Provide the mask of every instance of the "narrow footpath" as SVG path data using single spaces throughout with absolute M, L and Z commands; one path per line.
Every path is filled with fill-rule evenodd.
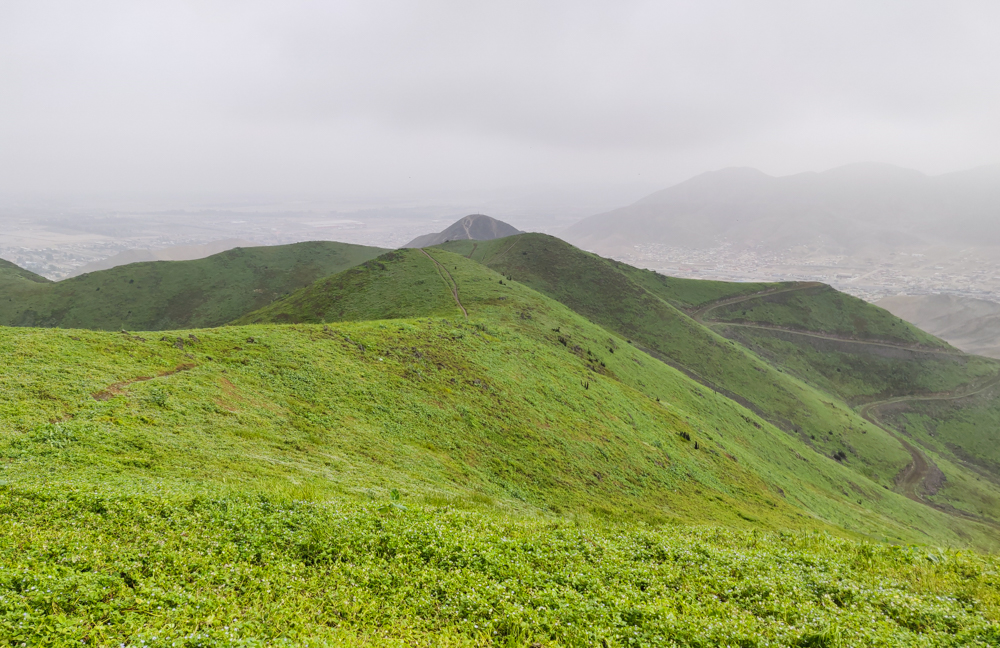
M 420 251 L 434 263 L 442 274 L 442 278 L 446 281 L 450 288 L 456 303 L 463 313 L 466 319 L 468 319 L 468 312 L 461 302 L 459 297 L 458 284 L 444 265 L 439 262 L 425 250 L 421 247 Z

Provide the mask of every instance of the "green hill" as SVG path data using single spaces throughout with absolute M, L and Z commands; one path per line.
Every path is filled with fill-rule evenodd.
M 895 439 L 830 393 L 779 368 L 677 309 L 759 292 L 771 287 L 674 285 L 657 295 L 611 263 L 607 275 L 566 248 L 567 267 L 583 271 L 580 288 L 563 287 L 562 297 L 594 318 L 510 276 L 443 249 L 394 251 L 323 278 L 240 318 L 241 324 L 152 335 L 64 329 L 0 328 L 0 346 L 9 370 L 0 374 L 0 507 L 8 524 L 0 536 L 0 636 L 28 645 L 650 645 L 833 646 L 991 645 L 1000 639 L 1000 561 L 973 551 L 899 545 L 997 549 L 995 526 L 928 506 L 893 491 L 893 468 L 905 469 L 909 454 Z M 849 427 L 830 443 L 851 442 L 852 458 L 838 462 L 802 431 L 781 429 L 725 394 L 750 386 L 744 372 L 763 384 L 747 396 L 778 412 L 803 411 Z M 641 318 L 625 336 L 596 286 L 621 293 L 622 308 Z M 650 355 L 697 364 L 721 383 L 718 392 Z
M 710 283 L 703 288 L 695 281 L 674 280 L 661 282 L 650 271 L 642 284 L 631 277 L 645 273 L 593 255 L 546 235 L 529 234 L 480 244 L 472 258 L 480 258 L 490 268 L 562 302 L 580 314 L 635 343 L 639 348 L 675 367 L 715 391 L 732 398 L 798 438 L 806 447 L 829 457 L 844 453 L 856 471 L 886 487 L 894 486 L 894 478 L 910 462 L 910 456 L 894 439 L 856 414 L 847 404 L 786 373 L 782 367 L 773 366 L 752 352 L 723 337 L 671 304 L 676 301 L 696 305 L 713 298 L 727 300 L 741 295 L 750 296 L 775 285 Z M 443 247 L 461 250 L 464 242 L 453 242 Z M 656 292 L 646 289 L 649 282 L 660 286 Z
M 0 259 L 0 289 L 6 291 L 29 284 L 40 284 L 51 283 L 50 280 L 20 267 L 6 260 Z
M 459 299 L 473 320 L 502 317 L 503 325 L 529 329 L 537 342 L 560 345 L 598 371 L 607 372 L 653 399 L 674 400 L 691 391 L 701 396 L 681 407 L 693 421 L 711 418 L 721 405 L 736 406 L 724 393 L 705 388 L 678 372 L 672 372 L 672 387 L 654 387 L 664 380 L 651 375 L 669 368 L 647 356 L 636 342 L 580 317 L 558 302 L 457 255 L 434 249 L 396 251 L 295 293 L 237 321 L 241 323 L 280 322 L 330 322 L 399 316 L 395 306 L 403 299 L 413 299 L 416 317 L 458 313 L 454 297 L 440 288 L 457 286 Z M 818 432 L 820 425 L 838 425 L 838 434 L 829 440 L 826 428 L 814 443 L 802 442 L 803 431 L 790 436 L 771 426 L 756 428 L 753 438 L 745 430 L 737 436 L 754 450 L 739 457 L 740 465 L 752 466 L 784 492 L 791 490 L 801 497 L 802 486 L 782 483 L 783 475 L 800 474 L 804 480 L 819 479 L 823 485 L 808 487 L 841 498 L 840 484 L 847 482 L 873 499 L 881 499 L 897 473 L 904 470 L 911 457 L 895 439 L 834 398 L 792 378 L 676 311 L 669 321 L 672 306 L 642 302 L 650 312 L 650 332 L 632 328 L 625 332 L 645 334 L 655 344 L 653 324 L 666 322 L 671 331 L 685 335 L 676 347 L 699 345 L 684 360 L 700 355 L 730 365 L 718 375 L 726 380 L 749 373 L 748 386 L 762 374 L 773 377 L 750 394 L 765 407 L 788 407 L 788 413 Z M 857 529 L 865 524 L 857 518 L 839 518 L 842 504 L 829 505 L 818 500 L 800 505 L 834 525 Z M 641 309 L 628 301 L 621 284 L 609 284 L 627 318 Z M 829 447 L 850 447 L 851 460 L 845 464 L 830 459 L 824 450 Z M 700 424 L 701 430 L 715 438 L 732 424 L 712 421 Z M 822 478 L 822 470 L 814 462 L 843 471 Z M 424 298 L 424 288 L 437 285 L 437 299 Z M 710 502 L 702 507 L 709 520 L 717 514 Z M 585 272 L 577 272 L 579 286 L 585 290 L 588 285 Z M 722 451 L 736 457 L 737 448 L 725 445 Z M 560 312 L 559 317 L 540 317 L 539 312 Z M 927 508 L 916 505 L 911 511 L 925 513 Z M 581 341 L 574 330 L 588 330 Z M 401 296 L 399 300 L 387 298 L 394 290 Z M 358 297 L 367 294 L 374 295 L 370 302 Z M 801 459 L 803 451 L 816 459 Z M 577 322 L 572 330 L 567 328 L 569 320 Z M 586 373 L 577 382 L 587 383 Z M 894 514 L 881 510 L 879 516 Z M 745 409 L 743 415 L 755 420 Z
M 975 428 L 965 419 L 973 415 L 956 406 L 964 393 L 978 393 L 982 423 L 992 420 L 990 393 L 980 391 L 999 380 L 1000 366 L 995 360 L 966 355 L 879 308 L 818 284 L 731 284 L 669 278 L 585 253 L 552 237 L 528 234 L 472 246 L 467 242 L 453 242 L 443 247 L 464 253 L 559 300 L 598 323 L 637 340 L 650 352 L 747 405 L 821 453 L 840 458 L 858 471 L 925 504 L 944 510 L 1000 523 L 1000 471 L 983 472 L 983 465 L 993 466 L 992 452 L 985 447 L 997 439 L 990 426 Z M 930 407 L 939 415 L 924 422 L 950 432 L 946 445 L 926 443 L 903 424 L 895 425 L 882 412 L 922 411 Z M 832 421 L 823 409 L 836 410 L 838 403 L 859 408 L 853 416 Z M 739 343 L 748 354 L 720 345 L 718 335 Z M 682 307 L 689 318 L 657 301 Z M 885 460 L 887 448 L 894 450 L 894 463 Z M 880 426 L 857 422 L 863 416 Z
M 51 282 L 8 263 L 0 268 L 0 325 L 101 329 L 157 330 L 216 326 L 262 306 L 321 277 L 335 273 L 377 256 L 386 250 L 333 242 L 310 242 L 270 247 L 239 248 L 193 261 L 164 261 L 135 263 L 55 282 Z

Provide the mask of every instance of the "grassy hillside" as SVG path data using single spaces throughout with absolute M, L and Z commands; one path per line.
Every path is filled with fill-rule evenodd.
M 816 444 L 840 444 L 851 449 L 851 460 L 845 465 L 812 451 L 811 446 L 768 425 L 747 423 L 758 419 L 729 399 L 701 386 L 649 357 L 623 338 L 587 321 L 560 304 L 461 257 L 439 250 L 428 250 L 439 264 L 417 249 L 390 253 L 364 266 L 320 282 L 245 318 L 249 321 L 336 321 L 344 296 L 356 294 L 361 285 L 371 285 L 374 295 L 383 295 L 387 285 L 405 295 L 435 279 L 442 291 L 457 283 L 462 303 L 474 321 L 527 331 L 535 341 L 564 350 L 590 372 L 578 376 L 575 387 L 589 397 L 595 394 L 590 375 L 607 375 L 637 390 L 649 399 L 669 403 L 668 411 L 679 412 L 692 430 L 681 430 L 697 441 L 704 434 L 741 465 L 773 482 L 770 493 L 783 492 L 785 501 L 797 501 L 813 515 L 836 525 L 872 534 L 877 527 L 863 520 L 867 513 L 845 512 L 844 507 L 877 507 L 881 517 L 897 515 L 890 510 L 899 505 L 905 509 L 906 524 L 931 525 L 944 518 L 931 517 L 919 522 L 907 516 L 929 514 L 926 508 L 898 498 L 884 489 L 892 484 L 893 468 L 884 469 L 886 484 L 867 476 L 874 466 L 886 467 L 886 456 L 900 455 L 899 471 L 910 457 L 897 441 L 828 396 L 823 399 L 805 385 L 784 376 L 785 384 L 793 385 L 800 400 L 814 406 L 824 422 L 835 420 L 845 428 L 832 438 L 816 439 Z M 715 520 L 715 503 L 695 504 L 688 491 L 683 503 L 668 504 Z M 344 312 L 343 319 L 379 318 L 378 310 L 367 309 L 364 313 Z M 719 421 L 716 417 L 732 408 L 743 412 L 738 419 Z M 690 474 L 730 470 L 725 461 L 713 467 L 702 467 Z M 309 298 L 319 296 L 327 311 L 308 306 Z M 842 490 L 849 482 L 860 500 Z M 726 430 L 741 429 L 734 440 Z M 638 419 L 629 414 L 628 423 L 638 425 Z M 601 420 L 588 415 L 580 421 Z M 736 353 L 745 353 L 723 340 Z M 794 476 L 797 483 L 781 481 Z M 441 302 L 427 302 L 437 309 Z M 453 302 L 452 311 L 462 317 Z M 391 303 L 378 298 L 375 303 Z M 749 491 L 740 497 L 751 498 Z
M 805 335 L 793 330 L 779 330 L 721 324 L 713 326 L 714 330 L 746 347 L 775 366 L 852 404 L 856 404 L 906 395 L 930 394 L 957 389 L 963 385 L 997 375 L 1000 365 L 994 360 L 960 353 L 930 352 L 918 346 L 909 348 Z
M 705 385 L 749 407 L 769 421 L 795 435 L 805 446 L 829 457 L 843 452 L 857 472 L 888 487 L 894 486 L 894 478 L 910 462 L 910 455 L 892 438 L 866 421 L 835 397 L 822 393 L 713 331 L 632 280 L 616 263 L 584 252 L 546 235 L 529 234 L 509 239 L 486 242 L 484 259 L 489 267 L 564 304 L 598 324 L 632 341 L 637 347 L 678 368 Z M 709 292 L 726 298 L 759 292 L 759 286 L 736 284 L 729 290 L 711 287 Z M 491 257 L 489 243 L 502 250 Z M 698 294 L 698 289 L 686 288 L 688 294 Z
M 410 250 L 400 250 L 385 254 L 344 272 L 322 279 L 267 307 L 250 313 L 236 320 L 236 324 L 259 323 L 353 321 L 430 316 L 448 316 L 458 311 L 455 299 L 444 287 L 441 270 L 422 252 Z
M 916 345 L 942 349 L 950 348 L 945 342 L 926 333 L 886 311 L 855 297 L 837 291 L 825 284 L 771 293 L 731 304 L 722 304 L 702 314 L 705 319 L 713 321 L 793 329 L 835 335 L 857 340 L 879 341 L 907 345 Z
M 708 281 L 703 289 L 643 271 L 581 251 L 551 237 L 530 234 L 472 246 L 463 242 L 447 245 L 553 297 L 596 322 L 637 342 L 642 348 L 744 404 L 795 435 L 810 448 L 843 461 L 859 473 L 944 511 L 976 511 L 975 516 L 1000 523 L 998 475 L 979 481 L 968 458 L 964 466 L 953 456 L 907 435 L 906 430 L 888 424 L 880 416 L 881 409 L 855 413 L 843 406 L 891 402 L 896 409 L 930 399 L 971 392 L 996 381 L 1000 368 L 995 361 L 965 355 L 878 308 L 816 284 L 724 285 Z M 768 304 L 753 325 L 716 320 L 718 312 L 731 313 L 762 302 Z M 951 444 L 978 458 L 971 434 L 968 444 L 954 437 Z M 670 304 L 685 305 L 691 318 L 672 308 Z M 823 323 L 827 312 L 837 313 L 829 327 Z M 878 426 L 861 419 L 873 415 Z M 765 311 L 776 315 L 773 322 L 764 317 Z M 715 296 L 715 302 L 705 302 L 703 296 Z
M 880 420 L 891 425 L 907 438 L 920 446 L 933 461 L 936 472 L 924 494 L 928 500 L 946 509 L 953 509 L 974 517 L 1000 523 L 997 506 L 1000 501 L 1000 452 L 998 448 L 998 423 L 1000 419 L 1000 390 L 995 378 L 971 389 L 920 399 L 905 399 L 891 400 L 874 408 L 872 413 Z
M 0 259 L 0 288 L 5 291 L 28 284 L 38 283 L 39 284 L 52 283 L 49 279 L 36 274 L 18 266 L 6 260 Z
M 236 249 L 193 261 L 162 261 L 131 264 L 55 282 L 50 282 L 18 268 L 0 268 L 0 325 L 103 329 L 156 330 L 216 326 L 266 304 L 319 278 L 356 265 L 383 253 L 382 249 L 332 242 L 311 242 L 280 246 Z
M 0 377 L 0 505 L 9 524 L 0 536 L 0 634 L 29 645 L 281 645 L 695 645 L 988 645 L 1000 636 L 1000 562 L 972 552 L 873 545 L 861 539 L 989 548 L 997 545 L 994 529 L 917 504 L 827 457 L 563 305 L 480 265 L 441 250 L 394 252 L 305 288 L 246 318 L 317 323 L 233 326 L 153 335 L 53 329 L 0 329 L 0 348 L 10 369 Z M 404 300 L 414 312 L 406 319 L 367 319 L 397 314 Z

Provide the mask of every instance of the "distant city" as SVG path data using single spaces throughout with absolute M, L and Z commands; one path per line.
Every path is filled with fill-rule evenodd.
M 954 249 L 943 247 L 930 248 L 920 252 L 889 252 L 877 257 L 852 257 L 824 255 L 815 250 L 798 248 L 780 252 L 748 250 L 724 243 L 716 247 L 696 250 L 655 244 L 637 245 L 632 252 L 616 255 L 621 261 L 672 276 L 730 281 L 819 281 L 870 302 L 898 294 L 914 295 L 945 293 L 1000 302 L 1000 254 L 989 248 Z
M 47 214 L 41 217 L 0 218 L 0 257 L 56 281 L 75 275 L 85 265 L 131 249 L 160 249 L 237 237 L 261 245 L 276 245 L 308 240 L 331 240 L 390 248 L 398 247 L 420 235 L 441 229 L 452 222 L 455 208 L 441 208 L 441 215 L 415 215 L 405 210 L 370 210 L 349 212 L 200 210 L 131 214 Z M 872 303 L 888 295 L 945 293 L 1000 302 L 1000 254 L 991 248 L 954 248 L 940 246 L 868 255 L 840 256 L 803 246 L 776 252 L 766 248 L 753 249 L 723 242 L 715 247 L 696 249 L 655 244 L 636 245 L 632 250 L 613 255 L 620 261 L 673 276 L 731 281 L 819 281 Z M 550 220 L 530 229 L 557 234 L 568 223 Z

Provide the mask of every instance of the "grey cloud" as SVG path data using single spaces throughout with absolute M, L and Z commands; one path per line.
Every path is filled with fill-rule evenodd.
M 707 169 L 746 164 L 781 174 L 871 159 L 937 172 L 995 162 L 998 156 L 1000 6 L 992 2 L 731 2 L 521 2 L 491 3 L 433 2 L 4 3 L 0 16 L 0 191 L 157 190 L 394 191 L 536 182 L 617 182 L 658 176 L 665 183 Z

